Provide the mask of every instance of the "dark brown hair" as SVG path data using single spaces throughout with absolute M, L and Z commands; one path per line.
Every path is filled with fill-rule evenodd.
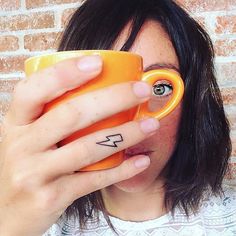
M 128 38 L 121 50 L 128 51 L 134 42 L 141 27 L 148 18 L 159 22 L 170 37 L 179 61 L 181 75 L 185 84 L 185 94 L 183 100 L 183 107 L 175 151 L 166 166 L 167 170 L 165 188 L 165 205 L 170 208 L 173 215 L 176 207 L 182 208 L 188 217 L 190 212 L 196 212 L 199 207 L 203 195 L 209 187 L 213 194 L 222 194 L 222 181 L 228 166 L 228 161 L 231 151 L 231 144 L 229 134 L 229 125 L 224 112 L 222 100 L 214 73 L 214 53 L 211 41 L 205 30 L 178 5 L 174 1 L 168 0 L 87 0 L 75 12 L 65 30 L 58 51 L 82 49 L 111 49 L 118 36 L 128 22 L 132 21 L 132 29 Z M 79 217 L 81 228 L 85 227 L 87 219 L 92 218 L 92 212 L 98 213 L 98 208 L 102 211 L 109 225 L 113 228 L 99 191 L 97 191 L 75 201 L 66 211 L 67 216 L 75 215 Z

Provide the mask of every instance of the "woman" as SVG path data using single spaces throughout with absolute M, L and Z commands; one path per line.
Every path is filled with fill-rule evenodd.
M 112 86 L 113 96 L 124 96 L 127 100 L 127 104 L 113 104 L 112 111 L 109 105 L 112 100 L 106 88 L 102 91 L 107 100 L 86 104 L 92 112 L 92 117 L 86 117 L 86 109 L 79 106 L 80 97 L 69 108 L 65 105 L 40 117 L 43 105 L 67 91 L 82 84 L 96 76 L 102 69 L 102 62 L 100 57 L 88 57 L 69 60 L 34 75 L 17 86 L 10 109 L 4 121 L 4 132 L 1 150 L 2 155 L 1 174 L 0 217 L 5 235 L 39 235 L 48 230 L 44 235 L 111 235 L 116 234 L 123 235 L 233 235 L 236 230 L 236 196 L 232 190 L 222 186 L 222 181 L 227 169 L 231 148 L 228 123 L 224 113 L 221 96 L 214 75 L 212 44 L 206 32 L 182 9 L 171 0 L 160 1 L 152 0 L 86 0 L 74 14 L 63 35 L 58 51 L 81 49 L 106 49 L 130 51 L 142 55 L 145 71 L 161 68 L 179 71 L 185 83 L 185 93 L 182 103 L 169 115 L 158 122 L 151 119 L 146 122 L 130 122 L 108 131 L 118 131 L 128 137 L 120 150 L 125 149 L 125 162 L 118 167 L 105 171 L 82 173 L 73 172 L 80 168 L 105 157 L 97 157 L 98 149 L 84 151 L 83 147 L 92 143 L 95 138 L 93 134 L 88 137 L 60 148 L 55 147 L 57 142 L 74 131 L 80 129 L 80 121 L 101 119 L 119 111 L 148 100 L 150 109 L 156 109 L 167 101 L 171 93 L 171 86 L 164 82 L 151 88 L 139 83 L 131 88 L 130 84 Z M 95 117 L 97 106 L 102 103 L 105 107 L 101 117 Z M 43 85 L 41 77 L 55 77 L 54 84 L 49 84 L 45 78 Z M 31 91 L 31 101 L 25 100 Z M 34 85 L 41 83 L 36 92 Z M 95 134 L 104 136 L 107 131 Z M 94 95 L 87 93 L 88 98 Z M 56 134 L 51 130 L 59 130 Z

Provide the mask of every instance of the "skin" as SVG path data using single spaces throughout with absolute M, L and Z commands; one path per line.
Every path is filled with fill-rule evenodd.
M 116 127 L 102 130 L 89 134 L 59 148 L 56 144 L 76 131 L 87 127 L 96 122 L 120 112 L 129 109 L 150 99 L 152 88 L 148 84 L 141 82 L 129 82 L 118 84 L 76 97 L 43 114 L 44 105 L 70 90 L 80 86 L 97 76 L 102 70 L 103 59 L 97 55 L 66 60 L 33 74 L 18 83 L 15 88 L 9 110 L 5 117 L 1 127 L 2 133 L 2 140 L 0 144 L 0 229 L 1 235 L 8 236 L 16 235 L 21 236 L 36 236 L 41 235 L 55 223 L 68 206 L 78 198 L 136 175 L 148 167 L 150 163 L 149 157 L 138 155 L 125 161 L 120 165 L 114 168 L 106 170 L 89 172 L 77 172 L 82 168 L 93 163 L 97 162 L 114 153 L 123 150 L 140 142 L 148 137 L 158 130 L 159 122 L 154 119 L 151 120 L 151 126 L 143 121 L 131 121 Z M 121 133 L 124 139 L 116 149 L 102 148 L 96 144 L 107 136 L 116 133 Z M 121 99 L 117 99 L 115 105 L 112 101 L 122 94 L 126 99 L 126 103 Z M 137 92 L 137 86 L 144 96 Z M 130 132 L 134 137 L 129 136 Z M 100 104 L 103 104 L 102 110 Z M 153 129 L 149 130 L 152 125 Z
M 131 178 L 112 185 L 101 190 L 104 201 L 109 214 L 124 220 L 137 221 L 142 221 L 156 218 L 161 216 L 169 210 L 165 208 L 163 203 L 164 197 L 164 191 L 163 184 L 165 180 L 162 172 L 168 161 L 175 147 L 177 131 L 181 113 L 181 104 L 179 104 L 177 108 L 169 115 L 160 121 L 160 127 L 157 133 L 141 142 L 127 149 L 126 151 L 134 155 L 143 150 L 150 150 L 154 152 L 149 153 L 151 163 L 149 167 L 141 173 Z M 144 69 L 154 64 L 166 64 L 171 65 L 177 69 L 179 68 L 178 60 L 172 44 L 168 36 L 159 23 L 149 20 L 144 24 L 135 41 L 130 51 L 139 54 L 143 57 L 143 63 Z M 168 96 L 157 97 L 153 95 L 149 103 L 150 110 L 156 110 L 165 104 L 168 99 Z M 114 50 L 119 50 L 127 39 L 130 25 L 128 24 L 124 29 L 114 46 Z M 157 69 L 161 66 L 153 66 L 152 69 Z
M 99 161 L 112 154 L 136 145 L 144 140 L 148 140 L 154 133 L 158 132 L 159 122 L 151 120 L 151 126 L 143 121 L 131 121 L 116 127 L 98 131 L 82 137 L 70 143 L 58 148 L 56 144 L 73 133 L 101 120 L 150 100 L 150 108 L 161 101 L 152 103 L 150 99 L 152 90 L 150 86 L 142 82 L 130 82 L 118 84 L 76 97 L 43 114 L 44 105 L 55 99 L 66 92 L 81 86 L 96 77 L 102 70 L 103 60 L 98 56 L 91 56 L 68 59 L 31 75 L 18 83 L 14 90 L 9 110 L 4 119 L 1 127 L 2 133 L 2 140 L 0 144 L 0 231 L 2 235 L 35 236 L 41 235 L 56 222 L 70 204 L 77 199 L 90 193 L 111 186 L 117 194 L 113 195 L 125 201 L 121 210 L 125 210 L 130 200 L 131 192 L 135 193 L 136 200 L 141 200 L 140 196 L 147 196 L 148 190 L 153 184 L 158 172 L 171 152 L 174 140 L 172 130 L 176 130 L 176 116 L 178 109 L 169 116 L 169 122 L 162 120 L 162 127 L 154 142 L 161 140 L 159 147 L 161 151 L 156 158 L 163 161 L 154 161 L 155 157 L 151 156 L 151 165 L 147 172 L 143 172 L 143 177 L 138 174 L 144 171 L 150 164 L 150 158 L 140 155 L 136 155 L 125 160 L 121 165 L 111 169 L 91 172 L 77 172 L 83 167 Z M 116 149 L 100 148 L 96 143 L 108 135 L 121 133 L 124 139 Z M 146 59 L 144 65 L 149 65 L 159 58 L 154 55 L 148 54 L 148 58 L 143 54 Z M 167 55 L 164 61 L 164 50 L 161 60 L 172 64 L 171 55 Z M 118 99 L 115 104 L 111 102 L 122 94 L 126 98 L 126 102 Z M 136 91 L 137 86 L 139 91 L 148 91 L 142 98 Z M 142 145 L 154 148 L 153 141 Z M 136 52 L 143 52 L 136 43 Z M 172 44 L 167 43 L 166 50 Z M 130 213 L 135 213 L 132 208 Z

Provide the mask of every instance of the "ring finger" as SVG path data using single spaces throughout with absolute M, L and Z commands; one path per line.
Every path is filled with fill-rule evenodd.
M 41 162 L 44 167 L 40 168 L 45 170 L 44 175 L 50 177 L 55 177 L 61 175 L 70 173 L 78 170 L 86 166 L 99 161 L 115 153 L 125 149 L 138 143 L 155 133 L 159 127 L 159 123 L 156 119 L 152 118 L 148 118 L 143 120 L 137 121 L 132 121 L 113 128 L 102 130 L 92 134 L 90 134 L 72 142 L 55 150 L 50 150 L 44 154 L 43 159 Z

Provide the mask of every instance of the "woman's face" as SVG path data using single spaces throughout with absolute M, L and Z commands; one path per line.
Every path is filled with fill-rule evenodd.
M 150 166 L 143 172 L 130 179 L 117 183 L 112 186 L 126 192 L 140 192 L 150 187 L 158 187 L 162 185 L 163 181 L 161 174 L 162 171 L 174 150 L 176 140 L 176 136 L 181 113 L 181 103 L 170 115 L 160 120 L 160 128 L 156 134 L 140 143 L 127 149 L 126 152 L 127 153 L 126 158 L 127 158 L 141 152 L 148 152 L 151 162 Z M 159 23 L 149 20 L 144 24 L 137 37 L 130 51 L 138 54 L 143 57 L 143 66 L 145 71 L 146 68 L 153 69 L 166 68 L 174 70 L 179 68 L 178 60 L 172 44 L 168 36 Z M 171 96 L 171 88 L 163 81 L 164 84 L 161 85 L 161 93 L 153 94 L 151 99 L 149 102 L 149 110 L 156 110 L 165 104 Z M 128 37 L 129 29 L 129 25 L 127 25 L 116 42 L 113 48 L 115 50 L 120 50 Z

